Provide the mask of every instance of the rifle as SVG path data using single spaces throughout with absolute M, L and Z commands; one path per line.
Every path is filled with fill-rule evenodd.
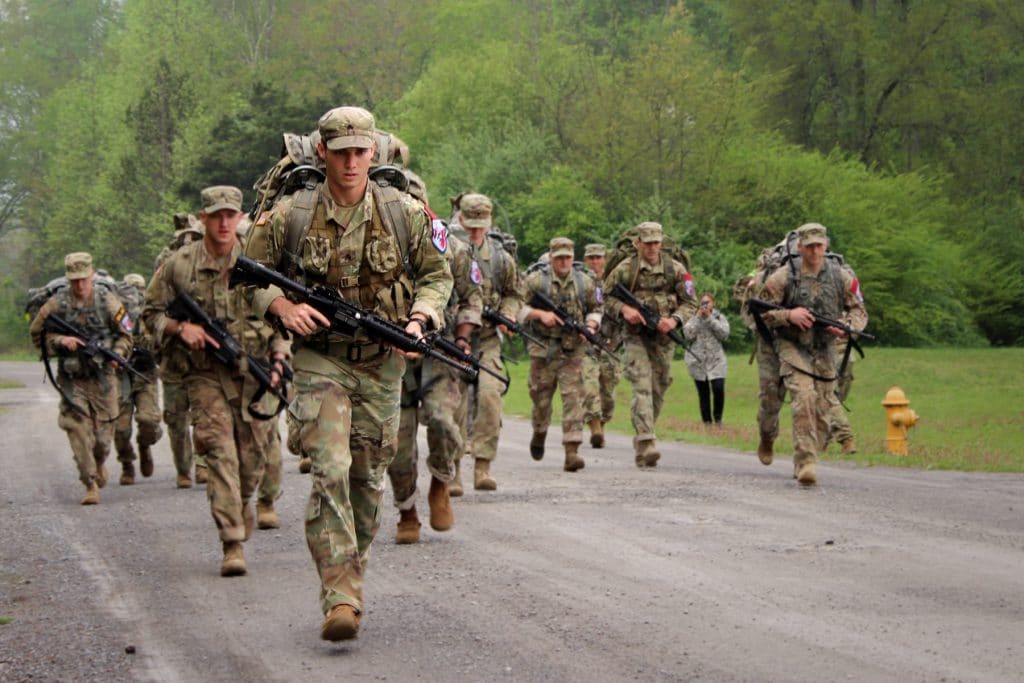
M 562 320 L 562 329 L 567 332 L 574 332 L 583 336 L 587 342 L 600 351 L 605 353 L 616 362 L 621 362 L 614 352 L 608 348 L 598 333 L 592 330 L 586 325 L 577 320 L 563 308 L 558 306 L 550 297 L 538 291 L 534 293 L 529 302 L 529 306 L 552 312 Z
M 89 335 L 84 331 L 73 324 L 64 320 L 58 315 L 51 312 L 44 321 L 44 330 L 67 336 L 75 337 L 84 342 L 84 346 L 77 351 L 86 357 L 92 358 L 98 355 L 105 360 L 113 362 L 122 369 L 145 382 L 150 382 L 147 378 L 132 367 L 129 361 L 113 351 L 102 346 L 99 341 Z
M 286 363 L 278 386 L 272 386 L 271 370 L 270 365 L 245 352 L 239 341 L 232 336 L 224 324 L 210 317 L 189 294 L 181 290 L 166 308 L 166 315 L 176 320 L 189 322 L 200 325 L 206 333 L 216 341 L 220 348 L 207 345 L 206 349 L 218 362 L 230 368 L 241 370 L 243 357 L 248 372 L 257 381 L 259 388 L 247 408 L 250 415 L 258 420 L 268 420 L 279 414 L 289 403 L 286 393 L 287 381 L 293 376 Z M 277 410 L 269 416 L 254 407 L 268 391 L 280 401 Z
M 842 376 L 848 363 L 851 351 L 855 349 L 861 358 L 864 358 L 864 353 L 858 341 L 859 336 L 872 341 L 877 339 L 874 335 L 855 330 L 843 322 L 822 316 L 809 309 L 814 319 L 813 325 L 824 328 L 835 327 L 845 332 L 849 340 L 836 378 L 822 378 L 806 373 L 816 379 L 831 381 Z M 771 310 L 789 310 L 787 307 L 762 300 L 758 298 L 752 298 L 747 301 L 748 308 L 753 316 L 759 332 L 766 342 L 772 344 L 774 340 L 761 315 L 765 312 Z
M 510 383 L 510 378 L 482 365 L 479 358 L 470 353 L 465 352 L 456 344 L 452 341 L 446 338 L 438 331 L 433 331 L 425 337 L 430 345 L 436 347 L 443 353 L 460 360 L 472 366 L 477 372 L 482 371 L 497 379 L 504 384 L 505 389 L 502 392 L 503 395 L 508 388 Z M 468 381 L 476 381 L 472 379 Z
M 481 316 L 483 320 L 490 322 L 496 326 L 503 325 L 511 332 L 520 335 L 524 338 L 533 342 L 543 347 L 545 343 L 535 336 L 527 332 L 522 325 L 500 313 L 500 311 L 485 305 Z
M 330 332 L 351 337 L 361 329 L 371 338 L 390 345 L 407 353 L 418 353 L 438 360 L 460 371 L 473 383 L 478 377 L 479 360 L 474 364 L 468 360 L 463 352 L 449 354 L 438 350 L 438 336 L 417 338 L 406 332 L 404 328 L 392 322 L 342 299 L 334 289 L 319 285 L 307 287 L 245 256 L 239 256 L 230 274 L 229 286 L 248 285 L 264 288 L 273 285 L 293 294 L 325 316 L 330 322 Z
M 657 312 L 642 302 L 621 283 L 617 283 L 607 294 L 616 298 L 625 304 L 634 308 L 642 315 L 644 322 L 644 330 L 652 334 L 658 334 L 658 327 L 661 317 Z M 688 345 L 678 328 L 670 331 L 667 335 L 671 340 L 688 351 Z

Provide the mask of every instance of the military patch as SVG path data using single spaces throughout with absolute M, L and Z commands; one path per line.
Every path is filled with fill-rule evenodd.
M 695 287 L 693 277 L 689 272 L 684 273 L 682 278 L 684 282 L 685 291 L 690 298 L 695 298 Z
M 114 319 L 124 333 L 131 335 L 134 329 L 131 317 L 127 315 L 126 311 L 122 306 L 114 317 Z
M 479 285 L 483 282 L 483 275 L 478 262 L 474 259 L 471 264 L 470 271 L 470 279 L 474 284 Z
M 269 211 L 262 211 L 254 225 L 259 226 L 264 225 L 267 221 L 269 217 L 270 213 Z
M 850 291 L 856 298 L 859 303 L 863 303 L 863 299 L 862 292 L 861 288 L 859 284 L 859 279 L 854 278 L 850 287 Z
M 448 237 L 447 230 L 443 222 L 439 220 L 432 221 L 432 242 L 439 253 L 443 254 L 447 251 L 448 241 Z

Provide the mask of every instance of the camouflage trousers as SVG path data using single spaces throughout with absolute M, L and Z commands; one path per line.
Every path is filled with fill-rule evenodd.
M 786 387 L 780 374 L 780 364 L 778 356 L 773 348 L 758 337 L 755 354 L 758 366 L 759 384 L 759 405 L 757 417 L 760 437 L 768 441 L 773 442 L 777 439 L 779 431 L 779 416 L 786 394 Z
M 245 412 L 242 379 L 231 377 L 223 370 L 209 372 L 193 372 L 187 375 L 186 388 L 192 412 L 194 436 L 197 449 L 205 453 L 208 478 L 206 489 L 212 515 L 222 541 L 245 541 L 245 512 L 263 474 L 264 462 L 260 442 L 267 439 L 265 430 L 269 428 L 268 423 L 250 419 Z
M 534 433 L 546 433 L 552 417 L 552 401 L 556 387 L 560 389 L 562 403 L 562 418 L 563 444 L 580 444 L 583 440 L 583 427 L 585 390 L 583 376 L 586 353 L 581 346 L 570 352 L 559 350 L 550 356 L 531 356 L 528 384 L 530 396 L 533 404 L 531 421 Z
M 260 442 L 260 448 L 263 454 L 264 470 L 258 489 L 257 498 L 260 502 L 271 503 L 281 496 L 282 466 L 280 428 L 280 415 L 266 421 L 266 428 L 262 430 L 264 437 Z
M 68 437 L 81 482 L 87 486 L 97 479 L 98 466 L 103 464 L 109 455 L 118 408 L 117 381 L 113 371 L 106 371 L 101 378 L 82 378 L 71 380 L 64 376 L 59 379 L 62 389 L 68 396 L 86 415 L 69 406 L 63 398 L 59 410 L 58 426 L 66 432 Z
M 421 423 L 425 425 L 428 445 L 427 467 L 433 477 L 445 482 L 451 481 L 454 477 L 456 459 L 461 456 L 464 445 L 464 439 L 458 415 L 465 416 L 465 405 L 462 400 L 465 383 L 456 376 L 456 372 L 442 363 L 426 358 L 419 362 L 408 364 L 403 382 L 401 397 L 401 412 L 396 456 L 388 468 L 396 508 L 407 510 L 415 506 L 417 494 L 418 464 L 417 431 Z
M 634 444 L 638 447 L 641 442 L 655 440 L 655 423 L 660 414 L 665 394 L 672 382 L 671 366 L 675 345 L 664 335 L 656 337 L 632 333 L 626 336 L 623 360 L 625 378 L 632 384 L 631 418 L 635 434 Z
M 119 418 L 115 424 L 114 441 L 118 460 L 122 463 L 132 463 L 136 457 L 131 441 L 133 429 L 132 418 L 138 426 L 137 443 L 140 449 L 155 444 L 162 437 L 161 418 L 159 403 L 157 374 L 154 370 L 145 374 L 150 383 L 139 380 L 124 379 L 121 383 L 121 388 L 128 387 L 130 394 L 121 401 Z
M 386 470 L 396 454 L 399 421 L 401 382 L 405 367 L 405 360 L 390 349 L 364 361 L 353 363 L 324 355 L 308 348 L 300 348 L 295 355 L 295 397 L 289 409 L 295 428 L 294 439 L 300 453 L 312 459 L 312 488 L 305 515 L 306 540 L 321 581 L 320 603 L 325 614 L 337 604 L 348 604 L 361 611 L 363 577 L 369 559 L 371 545 L 380 524 Z
M 855 437 L 846 411 L 842 404 L 849 394 L 854 377 L 852 371 L 855 357 L 852 353 L 843 374 L 836 383 L 836 404 L 832 409 L 829 416 L 830 428 L 828 440 L 834 440 L 843 443 Z
M 502 422 L 503 402 L 501 393 L 505 385 L 487 373 L 481 373 L 471 399 L 473 403 L 469 406 L 468 452 L 475 458 L 490 461 L 495 459 Z M 481 364 L 492 369 L 500 374 L 503 370 L 500 338 L 495 335 L 481 340 L 478 346 L 474 351 L 480 356 Z
M 793 466 L 798 467 L 807 462 L 817 462 L 819 453 L 824 449 L 829 428 L 829 419 L 833 409 L 838 403 L 835 393 L 835 382 L 818 380 L 794 369 L 793 365 L 785 360 L 787 356 L 783 355 L 779 364 L 786 390 L 791 395 L 792 428 L 794 451 Z M 830 356 L 816 356 L 810 369 L 813 373 L 821 377 L 833 377 L 835 372 L 835 367 Z
M 587 353 L 584 360 L 584 375 L 585 407 L 583 421 L 588 424 L 597 418 L 603 423 L 609 422 L 613 418 L 615 403 L 615 390 L 620 380 L 621 372 L 620 364 L 615 362 L 606 354 L 601 353 L 597 358 Z
M 194 449 L 193 437 L 190 433 L 190 408 L 187 390 L 183 379 L 164 376 L 162 380 L 163 394 L 163 419 L 167 427 L 168 437 L 177 474 L 191 475 L 193 461 L 198 465 L 205 466 L 205 460 L 198 448 Z

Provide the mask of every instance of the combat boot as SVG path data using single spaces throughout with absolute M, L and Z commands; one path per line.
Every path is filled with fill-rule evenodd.
M 436 531 L 447 531 L 454 525 L 454 519 L 447 483 L 442 481 L 432 475 L 428 496 L 428 500 L 430 512 L 430 527 Z
M 191 477 L 187 473 L 185 474 L 179 473 L 176 478 L 176 486 L 180 489 L 184 489 L 191 488 L 193 484 Z
M 208 470 L 206 465 L 198 465 L 198 463 L 195 467 L 195 484 L 206 484 L 208 480 Z
M 455 460 L 455 476 L 448 484 L 449 497 L 460 497 L 463 495 L 464 491 L 461 475 L 461 460 Z
M 327 614 L 321 627 L 321 639 L 333 642 L 353 639 L 357 637 L 360 621 L 360 614 L 353 606 L 345 604 L 337 604 Z
M 419 542 L 420 538 L 420 531 L 421 524 L 418 519 L 416 508 L 414 506 L 406 510 L 400 510 L 400 519 L 397 525 L 396 538 L 396 544 L 414 544 Z
M 584 468 L 585 462 L 583 458 L 578 455 L 578 450 L 579 444 L 575 443 L 567 443 L 565 446 L 565 462 L 563 468 L 565 472 L 575 472 Z
M 757 450 L 758 457 L 761 463 L 767 466 L 772 464 L 774 455 L 773 452 L 773 440 L 763 435 L 762 434 Z
M 801 485 L 808 486 L 814 485 L 816 482 L 816 466 L 814 462 L 803 462 L 797 469 L 796 476 L 797 480 Z
M 99 489 L 96 483 L 92 482 L 88 486 L 85 494 L 81 501 L 81 505 L 95 505 L 99 503 Z
M 536 461 L 540 461 L 543 457 L 545 448 L 546 432 L 538 432 L 534 431 L 529 445 L 531 457 Z
M 603 431 L 603 425 L 600 419 L 596 418 L 590 421 L 589 425 L 591 432 L 590 443 L 593 448 L 598 449 L 603 448 L 605 444 L 605 439 Z
M 220 572 L 222 577 L 238 576 L 245 575 L 247 570 L 243 552 L 243 547 L 241 542 L 235 541 L 227 541 L 223 542 L 224 555 Z
M 851 455 L 856 453 L 857 451 L 856 445 L 854 440 L 852 437 L 841 442 L 840 443 L 841 447 L 841 451 L 843 455 Z
M 655 441 L 652 439 L 646 439 L 635 443 L 635 460 L 637 467 L 644 468 L 644 467 L 655 468 L 660 457 L 660 453 L 655 449 Z
M 100 489 L 104 488 L 108 480 L 108 472 L 106 466 L 102 462 L 97 464 L 96 484 Z
M 154 469 L 154 463 L 150 445 L 144 446 L 140 445 L 139 448 L 140 472 L 145 479 L 153 475 Z
M 119 485 L 126 486 L 133 485 L 135 482 L 135 474 L 133 462 L 124 462 L 122 465 L 122 472 L 119 481 Z
M 489 474 L 489 469 L 490 461 L 480 458 L 475 459 L 474 480 L 474 486 L 475 490 L 493 491 L 497 489 L 496 480 Z
M 299 461 L 298 468 L 300 473 L 305 474 L 310 473 L 312 466 L 312 460 L 307 456 L 301 456 Z
M 279 528 L 280 524 L 278 515 L 275 510 L 273 505 L 273 501 L 266 501 L 258 500 L 256 504 L 256 523 L 258 528 L 262 530 Z

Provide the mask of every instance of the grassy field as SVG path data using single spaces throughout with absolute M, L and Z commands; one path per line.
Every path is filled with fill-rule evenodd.
M 855 380 L 847 405 L 860 452 L 853 456 L 840 456 L 834 443 L 823 459 L 852 461 L 859 464 L 973 471 L 1024 472 L 1024 349 L 877 349 L 866 347 L 867 358 L 854 365 Z M 746 356 L 730 356 L 723 429 L 707 432 L 700 422 L 696 391 L 682 361 L 675 361 L 672 383 L 657 428 L 659 438 L 717 445 L 753 452 L 757 444 L 757 365 L 748 365 Z M 911 433 L 908 457 L 885 455 L 885 412 L 880 403 L 891 386 L 900 385 L 921 419 Z M 505 403 L 507 414 L 529 417 L 531 406 L 526 385 L 527 361 L 510 366 L 513 382 Z M 630 386 L 624 379 L 617 387 L 616 415 L 609 427 L 614 432 L 633 434 L 629 420 Z M 791 426 L 788 403 L 783 410 L 777 454 L 791 454 Z

